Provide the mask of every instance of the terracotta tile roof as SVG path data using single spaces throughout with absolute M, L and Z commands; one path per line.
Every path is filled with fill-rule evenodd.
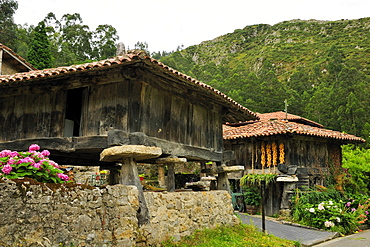
M 356 136 L 322 128 L 320 128 L 308 125 L 280 120 L 270 120 L 268 121 L 259 121 L 252 123 L 247 124 L 240 126 L 230 126 L 224 125 L 223 133 L 223 137 L 225 140 L 229 140 L 242 138 L 259 137 L 277 135 L 291 134 L 298 135 L 303 135 L 317 137 L 340 140 L 344 143 L 361 143 L 366 141 L 361 138 Z
M 290 122 L 295 122 L 313 126 L 315 127 L 319 127 L 323 128 L 324 126 L 318 123 L 302 117 L 297 115 L 291 114 L 290 113 L 286 114 L 286 113 L 282 111 L 277 111 L 279 112 L 265 113 L 257 113 L 257 115 L 260 119 L 261 121 L 274 120 L 272 119 L 283 120 L 287 120 Z
M 246 114 L 246 119 L 258 119 L 256 114 L 233 100 L 223 93 L 212 87 L 193 78 L 173 69 L 150 57 L 143 51 L 134 50 L 127 54 L 109 59 L 77 65 L 47 69 L 14 74 L 12 75 L 6 75 L 0 76 L 0 84 L 10 84 L 14 82 L 18 84 L 24 82 L 31 82 L 43 78 L 55 78 L 59 76 L 64 76 L 68 75 L 72 76 L 76 73 L 87 73 L 94 70 L 102 70 L 108 67 L 124 65 L 122 66 L 138 63 L 145 63 L 153 68 L 158 69 L 173 75 L 190 85 L 195 86 L 199 89 L 204 89 L 208 90 L 220 99 L 221 98 L 222 102 L 235 110 L 240 111 L 244 114 Z
M 29 67 L 30 70 L 36 70 L 36 68 L 34 67 L 23 58 L 13 51 L 13 50 L 6 46 L 0 43 L 0 49 L 2 49 L 9 53 L 10 54 L 14 57 L 16 58 L 27 67 Z

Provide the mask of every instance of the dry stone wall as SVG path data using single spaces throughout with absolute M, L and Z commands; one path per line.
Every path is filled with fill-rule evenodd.
M 233 214 L 230 195 L 225 191 L 195 192 L 178 192 L 170 193 L 148 192 L 144 193 L 150 212 L 150 224 L 139 227 L 136 215 L 139 208 L 138 191 L 135 186 L 114 185 L 103 188 L 87 189 L 80 186 L 69 188 L 64 187 L 53 189 L 42 185 L 17 184 L 12 181 L 0 182 L 0 246 L 92 246 L 97 247 L 102 246 L 153 246 L 170 237 L 177 239 L 190 234 L 197 229 L 210 228 L 223 224 L 232 225 L 238 223 L 238 219 Z

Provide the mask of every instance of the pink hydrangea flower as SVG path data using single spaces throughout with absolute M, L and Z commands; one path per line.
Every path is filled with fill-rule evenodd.
M 62 173 L 57 173 L 57 176 L 64 181 L 68 181 L 69 179 L 68 175 L 66 175 Z
M 31 163 L 32 165 L 36 162 L 30 157 L 26 157 L 24 158 L 19 160 L 18 163 L 18 164 L 27 163 Z
M 12 171 L 12 167 L 11 166 L 7 164 L 8 165 L 4 165 L 3 169 L 2 167 L 2 172 L 6 174 L 8 174 Z
M 17 160 L 13 158 L 10 158 L 7 163 L 10 165 L 12 164 L 16 164 L 17 162 Z
M 48 160 L 49 164 L 55 167 L 55 168 L 59 168 L 59 165 L 55 162 L 51 160 Z
M 41 156 L 42 154 L 45 158 L 46 157 L 50 156 L 50 152 L 48 150 L 44 150 L 41 152 Z
M 29 151 L 35 151 L 40 150 L 40 146 L 36 144 L 32 144 L 31 146 L 30 144 Z
M 11 155 L 12 151 L 8 150 L 2 150 L 0 153 L 0 157 L 7 157 Z
M 39 163 L 36 163 L 32 164 L 35 168 L 40 168 L 41 164 Z
M 13 158 L 18 156 L 19 155 L 17 151 L 12 151 L 9 156 Z

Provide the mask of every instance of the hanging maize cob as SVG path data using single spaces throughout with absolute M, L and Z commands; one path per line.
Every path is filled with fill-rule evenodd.
M 265 143 L 263 142 L 261 142 L 261 163 L 262 169 L 265 167 L 266 163 L 266 158 L 265 147 Z
M 272 144 L 268 143 L 267 142 L 266 147 L 267 163 L 267 167 L 270 167 L 272 163 L 271 150 L 271 145 Z
M 284 164 L 285 162 L 285 156 L 284 145 L 285 144 L 281 143 L 279 145 L 279 153 L 280 157 L 279 158 L 280 164 Z
M 273 142 L 272 145 L 272 153 L 273 157 L 272 162 L 273 166 L 277 166 L 278 158 L 278 151 L 276 142 Z

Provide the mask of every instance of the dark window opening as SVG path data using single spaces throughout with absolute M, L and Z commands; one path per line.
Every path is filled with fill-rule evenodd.
M 84 88 L 76 88 L 78 89 L 74 89 L 68 90 L 67 95 L 66 111 L 64 136 L 67 137 L 76 136 L 80 136 L 80 132 L 82 108 L 82 104 L 83 92 Z

